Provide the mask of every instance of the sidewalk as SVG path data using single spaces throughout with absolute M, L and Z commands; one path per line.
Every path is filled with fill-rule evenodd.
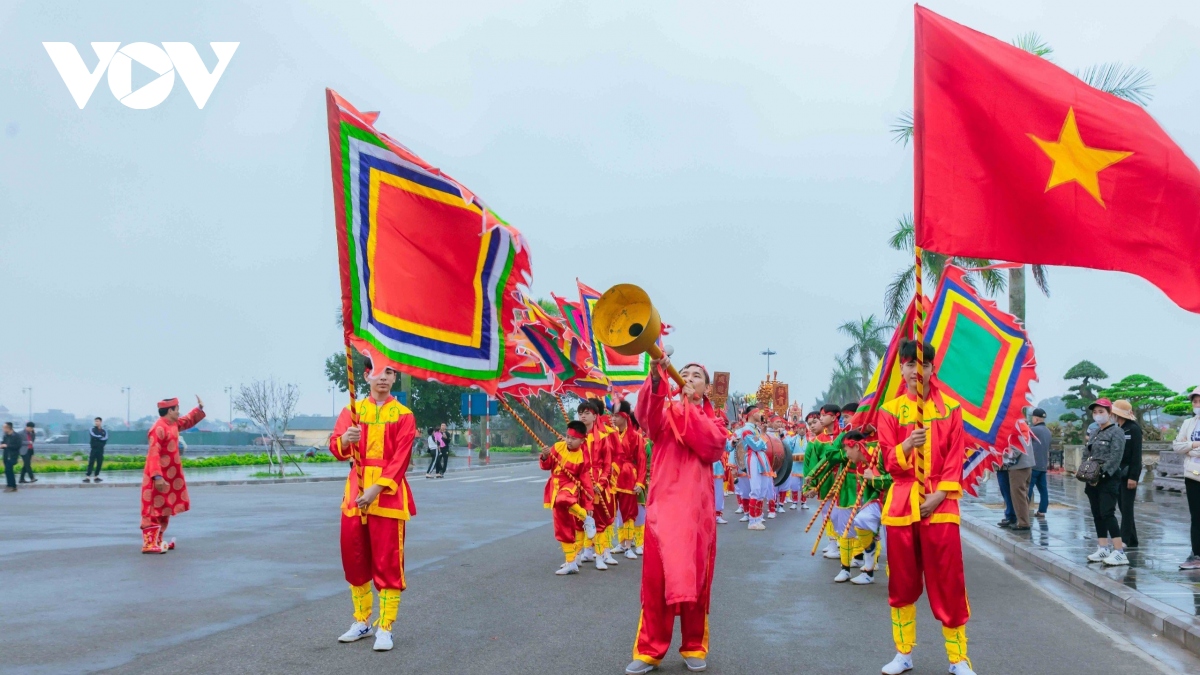
M 1200 571 L 1183 572 L 1177 567 L 1190 553 L 1189 535 L 1190 519 L 1183 493 L 1155 490 L 1152 484 L 1140 485 L 1134 512 L 1140 548 L 1126 550 L 1131 563 L 1128 567 L 1107 567 L 1098 563 L 1088 563 L 1085 557 L 1096 549 L 1095 531 L 1083 483 L 1061 473 L 1049 475 L 1050 507 L 1044 519 L 1031 518 L 1032 531 L 1015 532 L 995 526 L 1003 517 L 1003 502 L 994 479 L 980 487 L 980 498 L 965 498 L 961 505 L 964 527 L 1008 547 L 1046 571 L 1163 631 L 1168 638 L 1200 654 Z M 1030 506 L 1035 509 L 1039 497 L 1036 491 Z

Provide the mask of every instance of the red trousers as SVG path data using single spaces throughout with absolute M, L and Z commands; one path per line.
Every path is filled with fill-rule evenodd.
M 373 581 L 376 589 L 394 589 L 403 591 L 406 587 L 404 572 L 404 554 L 405 520 L 370 515 L 364 524 L 359 516 L 342 515 L 340 539 L 342 562 L 346 581 L 355 587 Z
M 595 495 L 593 515 L 598 533 L 603 531 L 613 524 L 617 514 L 617 501 L 612 491 L 604 491 L 603 494 Z
M 169 523 L 170 515 L 161 515 L 159 516 L 142 516 L 140 527 L 143 530 L 153 527 L 160 527 L 164 532 Z
M 555 540 L 564 543 L 574 543 L 576 539 L 576 532 L 583 532 L 583 524 L 576 516 L 570 513 L 572 504 L 564 503 L 555 505 L 552 510 L 552 522 Z
M 948 628 L 959 628 L 967 623 L 970 613 L 965 581 L 959 525 L 955 523 L 932 523 L 923 521 L 909 526 L 886 526 L 889 606 L 897 608 L 915 604 L 922 594 L 923 581 L 927 588 L 930 607 L 935 618 Z
M 616 496 L 617 507 L 621 517 L 621 522 L 633 521 L 637 518 L 639 507 L 637 495 L 632 493 L 618 492 Z
M 711 574 L 707 580 L 702 601 L 669 605 L 665 601 L 665 583 L 658 541 L 648 527 L 645 535 L 641 591 L 642 607 L 632 658 L 648 663 L 658 665 L 670 647 L 673 633 L 675 616 L 679 616 L 682 639 L 680 654 L 685 657 L 706 658 L 709 646 L 708 613 L 707 601 L 711 587 Z

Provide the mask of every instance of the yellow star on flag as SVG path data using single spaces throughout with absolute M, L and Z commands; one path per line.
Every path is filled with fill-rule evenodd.
M 1098 181 L 1098 173 L 1133 154 L 1132 152 L 1099 149 L 1086 146 L 1080 135 L 1073 108 L 1069 109 L 1057 142 L 1043 140 L 1031 134 L 1027 134 L 1053 162 L 1053 168 L 1046 187 L 1046 192 L 1057 186 L 1074 180 L 1093 197 L 1101 206 L 1106 208 L 1101 196 Z

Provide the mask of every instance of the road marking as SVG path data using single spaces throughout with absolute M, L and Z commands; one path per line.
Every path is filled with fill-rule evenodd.
M 521 476 L 519 477 L 511 478 L 507 478 L 503 480 L 495 481 L 498 483 L 506 483 L 520 481 L 527 481 L 532 479 L 526 476 Z M 537 477 L 538 482 L 544 479 L 541 477 Z
M 472 483 L 486 481 L 490 481 L 498 479 L 504 476 L 488 476 L 486 477 L 474 478 L 461 481 L 464 483 Z

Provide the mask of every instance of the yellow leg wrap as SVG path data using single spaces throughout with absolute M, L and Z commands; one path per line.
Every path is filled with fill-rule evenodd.
M 368 622 L 373 612 L 373 598 L 370 582 L 359 586 L 350 586 L 355 621 L 364 623 Z
M 610 525 L 606 530 L 606 544 L 608 548 L 612 548 L 620 541 L 617 539 L 618 535 L 616 526 Z
M 602 556 L 605 551 L 610 547 L 609 542 L 609 530 L 607 529 L 597 533 L 593 541 L 595 550 L 598 556 Z
M 569 513 L 573 516 L 581 521 L 585 520 L 587 516 L 587 513 L 585 509 L 577 504 L 573 505 L 569 508 Z
M 835 530 L 830 519 L 829 521 L 826 521 L 825 528 L 825 532 L 827 536 L 835 540 L 839 538 L 839 534 Z
M 915 605 L 909 605 L 899 608 L 891 608 L 891 615 L 893 638 L 898 652 L 905 654 L 911 653 L 916 644 L 916 627 L 915 618 L 916 612 Z
M 644 546 L 644 537 L 645 525 L 635 526 L 635 534 L 634 538 L 636 546 L 640 547 Z
M 840 560 L 843 567 L 848 567 L 851 563 L 854 555 L 853 546 L 855 540 L 851 538 L 844 538 L 839 536 L 837 539 L 840 555 Z
M 398 613 L 398 609 L 401 601 L 401 591 L 398 589 L 381 589 L 378 591 L 380 606 L 380 615 L 377 624 L 381 630 L 390 631 Z
M 565 542 L 560 542 L 565 558 L 565 562 L 569 563 L 574 562 L 578 552 L 576 547 L 577 547 L 578 542 L 573 542 L 569 543 Z
M 954 628 L 948 628 L 943 626 L 942 630 L 945 642 L 945 647 L 948 659 L 951 664 L 959 663 L 965 660 L 970 667 L 970 662 L 967 654 L 968 648 L 968 642 L 965 630 L 965 626 Z
M 855 528 L 856 538 L 855 547 L 856 555 L 859 553 L 865 553 L 875 538 L 874 533 L 869 530 Z M 878 545 L 872 555 L 877 559 L 879 552 Z

